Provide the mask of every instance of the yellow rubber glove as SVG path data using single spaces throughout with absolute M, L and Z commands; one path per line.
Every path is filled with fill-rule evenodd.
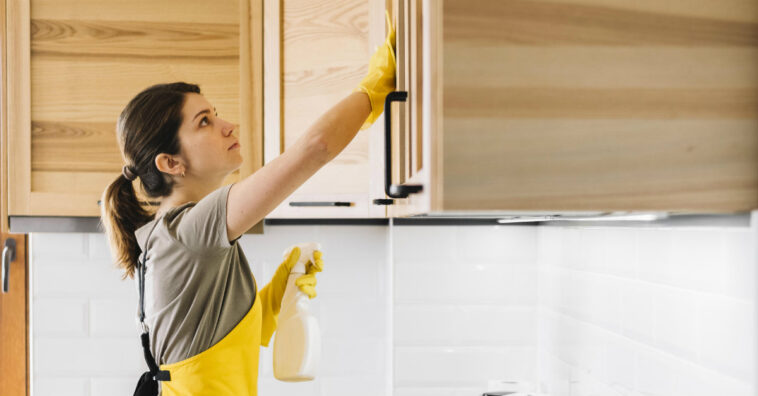
M 280 264 L 271 280 L 259 293 L 262 305 L 262 319 L 261 346 L 267 346 L 277 326 L 278 316 L 281 308 L 281 304 L 291 270 L 298 261 L 300 257 L 300 248 L 295 246 L 290 252 L 285 260 Z M 297 278 L 295 282 L 299 289 L 310 298 L 314 298 L 316 294 L 315 288 L 316 284 L 316 280 L 315 273 L 323 271 L 322 252 L 315 250 L 313 254 L 313 259 L 306 264 L 306 273 Z
M 389 16 L 389 12 L 385 12 L 389 33 L 384 43 L 378 47 L 369 62 L 369 69 L 368 73 L 360 83 L 355 91 L 363 91 L 368 95 L 371 105 L 371 112 L 360 129 L 362 130 L 370 127 L 373 123 L 383 112 L 385 99 L 388 94 L 395 90 L 395 83 L 396 62 L 395 53 L 395 31 Z

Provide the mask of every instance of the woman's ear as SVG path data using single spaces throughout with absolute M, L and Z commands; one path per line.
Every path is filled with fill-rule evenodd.
M 185 167 L 182 161 L 176 159 L 172 156 L 164 153 L 161 153 L 156 156 L 155 164 L 159 171 L 175 176 L 179 176 L 186 171 Z

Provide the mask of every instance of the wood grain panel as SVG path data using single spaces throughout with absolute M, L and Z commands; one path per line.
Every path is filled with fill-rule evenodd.
M 180 0 L 132 0 L 128 1 L 114 0 L 34 0 L 34 5 L 31 9 L 31 19 L 122 21 L 183 22 L 227 24 L 238 25 L 240 21 L 239 16 L 239 1 L 233 0 L 198 1 Z
M 134 57 L 163 62 L 168 60 L 185 62 L 210 58 L 236 61 L 239 55 L 239 28 L 238 24 L 160 22 L 92 21 L 32 19 L 31 23 L 32 45 L 32 55 L 83 56 L 113 58 Z
M 445 60 L 444 68 L 446 73 L 461 78 L 444 80 L 445 87 L 464 87 L 541 88 L 545 87 L 566 88 L 639 88 L 643 87 L 717 89 L 730 88 L 758 88 L 758 47 L 709 47 L 611 46 L 596 47 L 586 46 L 486 45 L 475 43 L 452 43 L 445 45 Z
M 308 0 L 285 0 L 282 6 L 282 104 L 283 118 L 282 149 L 286 149 L 299 138 L 316 119 L 333 105 L 354 90 L 367 71 L 368 60 L 373 50 L 368 48 L 368 26 L 369 2 L 364 0 L 314 1 Z M 296 191 L 292 199 L 305 201 L 304 196 L 313 196 L 354 194 L 365 196 L 369 189 L 369 159 L 368 134 L 360 134 L 333 160 L 322 168 Z M 353 212 L 367 214 L 367 209 L 361 205 L 358 212 L 352 208 Z M 280 210 L 272 215 L 278 215 L 284 211 Z M 298 210 L 307 213 L 307 209 Z M 286 208 L 284 212 L 293 210 Z
M 29 22 L 30 4 L 25 1 L 6 2 L 7 8 L 8 49 L 7 56 L 7 96 L 8 102 L 7 113 L 8 147 L 8 215 L 29 213 L 30 203 L 28 197 L 31 180 L 31 119 L 30 110 L 31 106 L 30 87 L 30 39 Z
M 219 115 L 236 124 L 241 140 L 248 141 L 242 167 L 223 182 L 234 181 L 257 170 L 262 164 L 261 144 L 262 138 L 262 1 L 226 0 L 218 2 L 194 1 L 136 1 L 127 3 L 116 1 L 60 1 L 34 0 L 29 8 L 29 2 L 15 2 L 27 7 L 12 7 L 8 19 L 15 22 L 8 27 L 14 37 L 12 78 L 14 147 L 14 163 L 10 175 L 16 189 L 10 215 L 71 215 L 96 216 L 100 214 L 96 202 L 103 190 L 120 172 L 123 162 L 115 138 L 115 122 L 122 109 L 134 95 L 151 84 L 182 81 L 199 84 L 204 95 L 218 110 Z
M 8 149 L 7 110 L 8 106 L 7 97 L 7 86 L 6 82 L 7 74 L 6 66 L 7 60 L 7 48 L 6 1 L 0 2 L 0 32 L 4 32 L 0 37 L 0 235 L 9 231 L 8 212 Z
M 501 88 L 464 87 L 445 89 L 445 117 L 467 117 L 472 116 L 506 118 L 621 118 L 625 119 L 668 118 L 676 119 L 687 118 L 699 119 L 718 118 L 754 118 L 758 116 L 758 89 L 753 88 L 737 89 L 669 89 L 641 88 L 637 89 L 527 88 Z
M 758 207 L 758 168 L 755 163 L 758 155 L 758 120 L 551 120 L 518 120 L 445 118 L 445 210 L 475 210 L 485 208 L 499 208 L 505 210 L 661 210 L 724 211 L 747 210 Z M 476 130 L 476 139 L 471 138 L 471 130 Z
M 443 209 L 448 210 L 655 210 L 728 212 L 758 208 L 758 17 L 758 3 L 733 0 L 707 3 L 712 14 L 702 12 L 705 2 L 689 13 L 684 2 L 677 0 L 656 6 L 649 2 L 626 2 L 619 0 L 556 0 L 470 1 L 448 0 L 444 1 L 442 140 Z M 747 14 L 735 19 L 736 8 Z
M 4 245 L 6 240 L 14 239 L 16 243 L 15 260 L 10 262 L 9 273 L 9 292 L 0 294 L 0 359 L 0 370 L 2 377 L 0 384 L 0 394 L 12 396 L 29 396 L 30 362 L 29 347 L 30 343 L 29 314 L 29 286 L 30 282 L 29 269 L 28 237 L 24 234 L 11 234 L 1 233 L 0 238 L 0 244 Z
M 84 171 L 105 172 L 123 165 L 119 149 L 114 138 L 116 123 L 64 123 L 37 121 L 32 121 L 32 171 Z
M 660 14 L 670 14 L 684 16 L 703 17 L 729 21 L 758 22 L 758 14 L 756 10 L 754 0 L 711 0 L 703 1 L 681 0 L 640 0 L 630 1 L 608 0 L 551 0 L 555 2 L 569 4 L 580 4 L 604 7 L 623 10 L 628 9 Z
M 633 9 L 622 9 L 577 2 L 573 3 L 558 3 L 546 1 L 520 0 L 498 1 L 486 0 L 444 1 L 444 39 L 446 43 L 474 41 L 480 44 L 486 43 L 532 45 L 651 45 L 674 46 L 756 46 L 758 42 L 758 22 L 727 21 L 705 17 L 666 14 Z
M 217 62 L 191 63 L 167 62 L 163 63 L 93 59 L 86 59 L 76 62 L 39 56 L 32 62 L 32 112 L 34 120 L 46 120 L 82 122 L 113 122 L 126 104 L 139 91 L 153 84 L 177 81 L 184 81 L 199 84 L 206 98 L 217 107 L 220 116 L 232 122 L 239 123 L 239 65 L 238 61 L 221 60 Z

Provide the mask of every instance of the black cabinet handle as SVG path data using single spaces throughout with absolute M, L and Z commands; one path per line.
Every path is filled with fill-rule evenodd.
M 348 207 L 353 206 L 353 202 L 331 201 L 291 201 L 288 206 L 311 207 L 338 206 L 344 207 Z
M 399 102 L 405 102 L 409 94 L 405 91 L 396 91 L 388 94 L 385 100 L 385 191 L 386 195 L 392 198 L 407 198 L 409 194 L 417 193 L 423 190 L 423 185 L 414 185 L 392 184 L 391 175 L 392 177 L 392 163 L 391 127 L 392 123 L 391 108 L 391 103 L 396 101 Z M 375 199 L 373 203 L 380 205 L 393 204 L 392 200 L 380 199 Z

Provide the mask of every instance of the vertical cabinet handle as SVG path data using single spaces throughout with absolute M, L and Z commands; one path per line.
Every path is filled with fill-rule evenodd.
M 8 238 L 5 242 L 2 255 L 2 293 L 9 293 L 10 263 L 16 260 L 16 241 L 12 238 Z
M 409 194 L 417 193 L 423 190 L 423 185 L 414 185 L 392 184 L 392 152 L 391 135 L 392 129 L 391 102 L 405 102 L 408 96 L 408 92 L 402 91 L 396 91 L 388 94 L 385 100 L 385 191 L 386 195 L 392 198 L 407 198 Z M 393 204 L 394 200 L 379 199 L 375 199 L 373 204 L 382 205 Z

